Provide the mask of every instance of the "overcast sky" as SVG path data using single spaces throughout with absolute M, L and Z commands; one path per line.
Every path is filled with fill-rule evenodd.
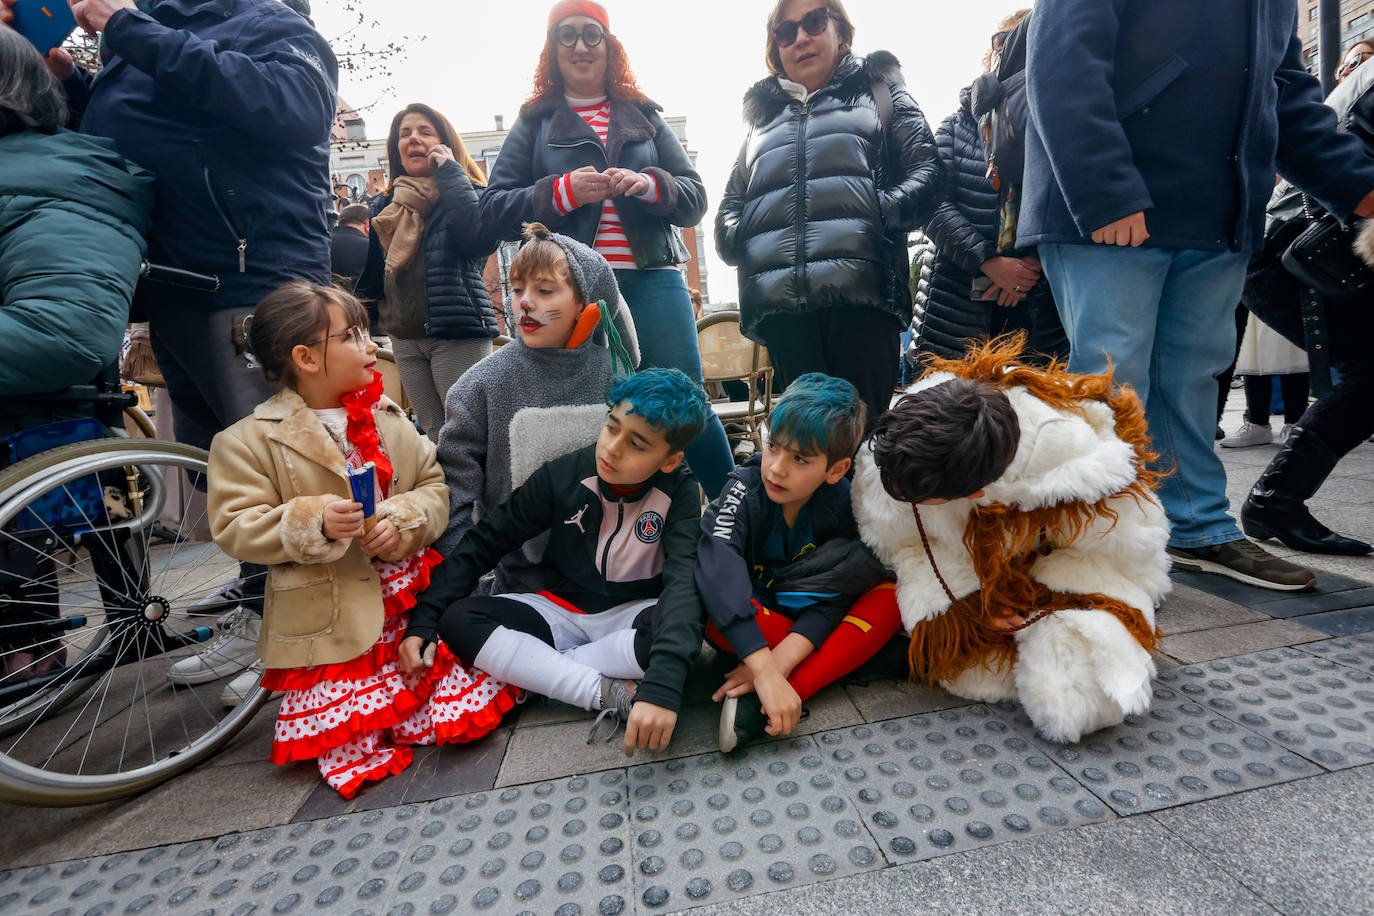
M 698 0 L 684 4 L 647 0 L 604 0 L 613 33 L 623 42 L 641 88 L 671 115 L 686 115 L 689 146 L 695 151 L 711 205 L 705 220 L 709 292 L 714 302 L 736 301 L 735 272 L 716 257 L 711 234 L 715 211 L 745 132 L 740 115 L 743 92 L 766 74 L 763 53 L 768 0 Z M 510 128 L 530 87 L 552 2 L 542 0 L 359 0 L 364 10 L 383 21 L 375 33 L 379 40 L 409 35 L 417 39 L 386 81 L 343 73 L 339 91 L 356 107 L 378 102 L 364 113 L 370 136 L 381 136 L 397 108 L 411 101 L 423 101 L 441 110 L 460 131 L 490 129 L 499 113 Z M 855 27 L 855 52 L 888 49 L 902 62 L 908 88 L 934 127 L 957 106 L 958 90 L 979 74 L 981 57 L 999 20 L 1021 4 L 999 0 L 844 0 Z M 325 37 L 337 36 L 349 21 L 341 0 L 313 0 L 314 19 Z

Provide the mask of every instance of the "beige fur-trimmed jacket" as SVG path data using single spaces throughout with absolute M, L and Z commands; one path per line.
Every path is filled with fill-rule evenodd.
M 384 616 L 379 577 L 355 539 L 332 541 L 322 535 L 323 508 L 332 501 L 351 498 L 344 457 L 319 420 L 295 391 L 284 389 L 245 418 L 214 437 L 210 453 L 208 499 L 211 529 L 216 544 L 234 559 L 268 565 L 263 624 L 256 651 L 268 668 L 291 668 L 348 661 L 369 649 L 381 635 Z M 444 532 L 448 516 L 448 490 L 431 441 L 418 433 L 399 407 L 384 397 L 373 417 L 394 469 L 389 498 L 378 503 L 377 517 L 390 519 L 401 532 L 400 548 L 381 559 L 395 561 L 418 552 Z

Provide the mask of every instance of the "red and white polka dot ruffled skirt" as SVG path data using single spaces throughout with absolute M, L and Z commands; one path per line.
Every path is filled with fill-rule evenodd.
M 381 637 L 367 653 L 345 663 L 289 669 L 268 669 L 263 686 L 285 692 L 276 722 L 270 760 L 279 764 L 316 758 L 322 778 L 345 798 L 351 798 L 364 782 L 405 770 L 413 758 L 410 746 L 473 741 L 489 733 L 519 698 L 520 691 L 480 671 L 467 668 L 440 642 L 433 667 L 416 676 L 402 674 L 397 667 L 397 649 L 406 629 L 415 594 L 428 587 L 431 569 L 443 560 L 437 552 L 430 550 L 396 563 L 372 561 L 380 576 L 386 617 Z

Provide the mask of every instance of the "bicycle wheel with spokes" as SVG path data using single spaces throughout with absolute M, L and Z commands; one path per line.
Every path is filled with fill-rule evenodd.
M 238 574 L 239 566 L 210 541 L 203 490 L 208 454 L 190 446 L 153 440 L 109 439 L 63 446 L 0 471 L 0 756 L 0 798 L 23 804 L 72 805 L 108 800 L 145 789 L 199 762 L 223 745 L 265 702 L 266 692 L 257 686 L 228 708 L 221 701 L 225 681 L 178 687 L 167 681 L 167 670 L 214 634 L 210 628 L 186 615 L 186 608 Z

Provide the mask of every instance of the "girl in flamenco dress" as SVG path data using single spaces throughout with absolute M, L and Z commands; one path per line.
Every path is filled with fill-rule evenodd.
M 256 653 L 265 669 L 262 686 L 283 692 L 270 758 L 277 765 L 314 758 L 325 781 L 348 799 L 365 783 L 406 769 L 412 758 L 411 746 L 476 740 L 492 730 L 519 697 L 518 690 L 458 662 L 442 644 L 421 652 L 400 645 L 411 609 L 443 557 L 428 547 L 446 527 L 449 496 L 433 445 L 383 393 L 365 311 L 355 298 L 338 290 L 293 281 L 266 297 L 244 324 L 243 347 L 281 391 L 213 440 L 209 468 L 208 502 L 214 541 L 233 558 L 270 566 Z M 375 469 L 375 512 L 367 518 L 350 485 L 350 472 L 368 477 L 367 465 Z

